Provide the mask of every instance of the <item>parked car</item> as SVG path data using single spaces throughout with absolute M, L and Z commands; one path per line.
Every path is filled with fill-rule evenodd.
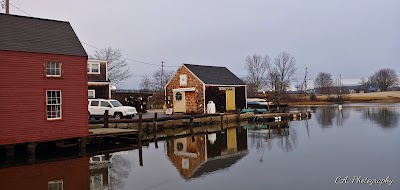
M 129 118 L 131 118 L 138 114 L 135 107 L 127 106 L 123 106 L 119 101 L 111 99 L 108 100 L 104 99 L 89 99 L 88 102 L 88 109 L 89 119 L 93 117 L 96 119 L 100 119 L 101 116 L 104 116 L 105 111 L 108 110 L 108 116 L 112 116 L 116 119 Z

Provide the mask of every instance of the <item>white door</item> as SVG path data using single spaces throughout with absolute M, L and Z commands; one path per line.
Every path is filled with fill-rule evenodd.
M 184 91 L 175 91 L 173 94 L 173 107 L 174 113 L 182 113 L 186 112 L 186 108 L 185 93 Z

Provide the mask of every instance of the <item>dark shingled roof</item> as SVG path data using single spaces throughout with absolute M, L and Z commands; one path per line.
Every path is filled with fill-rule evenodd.
M 81 56 L 87 56 L 87 55 L 79 40 L 69 22 L 51 20 L 28 17 L 13 15 L 0 14 L 0 50 L 30 52 L 55 54 Z
M 230 167 L 240 160 L 242 158 L 248 154 L 248 151 L 242 151 L 240 152 L 234 153 L 208 160 L 199 167 L 190 177 L 190 179 L 198 178 L 207 174 L 217 172 L 226 169 Z
M 207 66 L 200 65 L 184 64 L 187 68 L 197 76 L 200 80 L 206 84 L 227 85 L 246 85 L 245 83 L 225 67 Z

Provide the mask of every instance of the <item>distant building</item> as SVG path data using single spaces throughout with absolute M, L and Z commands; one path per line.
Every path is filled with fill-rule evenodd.
M 181 113 L 206 113 L 206 105 L 209 101 L 213 101 L 215 103 L 217 112 L 233 111 L 239 108 L 241 109 L 246 107 L 246 100 L 247 96 L 246 89 L 246 84 L 225 67 L 207 66 L 199 65 L 183 64 L 177 71 L 172 78 L 167 84 L 165 88 L 165 93 L 167 105 L 172 107 L 174 113 L 180 112 Z
M 0 130 L 0 145 L 14 144 L 28 142 L 36 142 L 57 140 L 88 136 L 87 84 L 87 55 L 69 22 L 11 15 L 0 14 L 0 114 L 1 125 Z
M 110 99 L 111 97 L 111 89 L 110 85 L 111 83 L 108 77 L 108 61 L 104 60 L 93 59 L 89 59 L 87 63 L 88 79 L 88 99 L 95 98 Z

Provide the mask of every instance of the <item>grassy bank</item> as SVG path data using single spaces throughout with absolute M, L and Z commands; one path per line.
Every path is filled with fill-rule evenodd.
M 339 103 L 400 103 L 400 91 L 391 91 L 387 92 L 378 92 L 364 93 L 344 94 L 342 100 L 339 100 L 335 94 L 330 96 L 326 95 L 316 95 L 315 100 L 310 100 L 310 96 L 298 95 L 291 95 L 288 104 L 291 105 L 327 105 Z

